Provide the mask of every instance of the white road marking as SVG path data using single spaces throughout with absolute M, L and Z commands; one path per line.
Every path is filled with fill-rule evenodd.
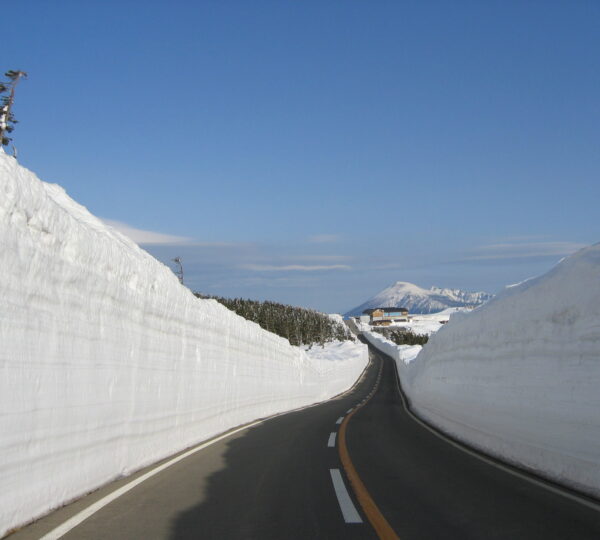
M 156 468 L 141 476 L 101 499 L 75 515 L 39 539 L 40 540 L 56 540 L 60 538 L 96 512 L 111 502 L 149 478 L 181 460 L 229 436 L 241 431 L 262 423 L 267 420 L 281 416 L 293 412 L 309 409 L 321 405 L 321 402 L 276 414 L 256 421 L 229 432 L 191 449 Z M 369 362 L 358 379 L 350 389 L 337 395 L 332 397 L 331 400 L 354 393 L 359 385 L 364 379 L 368 369 L 373 364 L 370 357 Z
M 129 491 L 147 479 L 155 475 L 174 464 L 203 449 L 225 438 L 258 424 L 263 423 L 263 419 L 229 432 L 196 447 L 172 459 L 139 477 L 99 500 L 75 515 L 39 539 L 42 540 L 57 540 L 102 508 L 125 493 Z
M 342 423 L 344 419 L 343 415 L 342 417 L 338 418 L 338 421 L 337 419 L 336 424 L 338 424 L 338 425 Z
M 336 433 L 337 432 L 332 432 L 329 437 L 327 446 L 330 447 L 335 447 Z
M 334 488 L 342 514 L 346 523 L 362 523 L 362 520 L 353 503 L 349 495 L 340 472 L 339 469 L 330 469 L 330 472 Z

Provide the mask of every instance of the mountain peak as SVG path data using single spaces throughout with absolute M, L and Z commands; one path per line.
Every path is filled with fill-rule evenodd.
M 491 299 L 493 295 L 483 292 L 469 292 L 458 289 L 440 288 L 433 285 L 429 290 L 412 283 L 403 281 L 397 281 L 392 285 L 386 288 L 362 304 L 349 311 L 345 316 L 358 316 L 366 309 L 385 306 L 390 307 L 403 307 L 409 309 L 409 312 L 420 314 L 438 312 L 451 307 L 478 306 Z

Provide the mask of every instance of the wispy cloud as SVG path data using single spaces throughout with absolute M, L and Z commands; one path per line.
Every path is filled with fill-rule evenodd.
M 303 272 L 324 271 L 333 270 L 350 270 L 351 266 L 338 264 L 334 265 L 268 265 L 246 264 L 242 266 L 242 268 L 253 271 L 264 272 L 296 271 Z
M 562 256 L 569 255 L 586 246 L 586 244 L 573 242 L 557 241 L 550 242 L 515 242 L 499 243 L 482 246 L 476 249 L 473 254 L 468 256 L 463 259 L 468 261 L 483 260 L 516 259 L 552 256 Z
M 355 257 L 344 255 L 293 255 L 286 257 L 290 260 L 306 262 L 335 262 L 350 261 Z
M 193 241 L 189 238 L 176 236 L 148 230 L 139 229 L 122 222 L 114 220 L 105 219 L 101 220 L 106 224 L 129 238 L 138 244 L 188 244 Z
M 308 242 L 313 243 L 332 243 L 336 242 L 340 240 L 340 235 L 334 234 L 321 234 L 315 235 L 308 237 Z
M 107 219 L 101 219 L 106 224 L 129 238 L 139 245 L 173 245 L 194 247 L 201 248 L 234 248 L 247 247 L 251 244 L 220 242 L 200 242 L 188 237 L 184 237 L 166 234 L 154 231 L 139 229 L 120 221 Z

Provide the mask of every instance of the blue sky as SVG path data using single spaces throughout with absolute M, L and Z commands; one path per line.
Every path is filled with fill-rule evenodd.
M 231 1 L 34 1 L 11 3 L 9 28 L 3 31 L 2 69 L 28 70 L 30 78 L 20 84 L 14 111 L 20 122 L 13 134 L 21 162 L 45 180 L 61 184 L 73 198 L 130 235 L 161 261 L 182 257 L 188 287 L 206 293 L 267 299 L 343 313 L 395 281 L 495 292 L 509 284 L 546 271 L 563 256 L 600 239 L 598 204 L 600 197 L 600 3 L 589 1 L 497 2 Z

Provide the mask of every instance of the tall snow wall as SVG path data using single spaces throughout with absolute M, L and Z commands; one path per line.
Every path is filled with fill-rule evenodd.
M 44 183 L 0 150 L 0 485 L 0 535 L 100 485 L 228 429 L 265 416 L 324 400 L 351 387 L 367 364 L 367 353 L 336 362 L 310 358 L 288 342 L 231 312 L 213 300 L 199 300 L 180 284 L 172 272 L 128 239 L 108 227 L 67 196 L 60 186 Z
M 596 244 L 565 259 L 547 274 L 507 289 L 499 296 L 470 314 L 456 314 L 428 343 L 412 363 L 397 362 L 402 384 L 416 413 L 443 430 L 489 453 L 596 497 L 600 497 L 600 244 Z

